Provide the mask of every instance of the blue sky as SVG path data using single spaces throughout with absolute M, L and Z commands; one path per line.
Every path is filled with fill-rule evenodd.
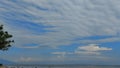
M 0 24 L 4 24 L 4 29 L 14 36 L 13 38 L 15 42 L 11 48 L 8 51 L 4 52 L 1 51 L 1 54 L 0 59 L 4 59 L 15 62 L 20 63 L 28 63 L 26 64 L 34 63 L 38 63 L 47 64 L 51 63 L 62 64 L 68 64 L 72 63 L 83 64 L 120 64 L 120 53 L 119 55 L 120 49 L 120 6 L 120 1 L 118 0 L 1 0 L 0 3 Z

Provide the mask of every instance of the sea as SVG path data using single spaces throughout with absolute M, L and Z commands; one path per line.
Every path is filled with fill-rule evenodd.
M 9 66 L 5 66 L 5 68 L 120 68 L 120 65 L 7 65 Z

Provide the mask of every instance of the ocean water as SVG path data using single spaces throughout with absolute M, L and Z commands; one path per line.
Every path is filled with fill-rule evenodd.
M 67 65 L 63 65 L 61 66 L 57 65 L 59 66 L 49 65 L 43 65 L 45 66 L 40 65 L 36 66 L 38 65 L 23 65 L 25 66 L 20 65 L 18 66 L 6 66 L 6 68 L 120 68 L 120 66 L 111 65 L 107 66 L 108 65 L 75 65 L 77 66 L 73 65 L 74 66 L 70 65 L 71 66 Z

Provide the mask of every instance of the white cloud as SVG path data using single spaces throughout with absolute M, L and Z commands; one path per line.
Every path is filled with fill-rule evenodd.
M 87 46 L 81 46 L 77 49 L 79 50 L 90 51 L 90 52 L 95 51 L 106 51 L 104 50 L 108 51 L 106 50 L 112 50 L 112 48 L 103 47 L 99 47 L 98 44 L 91 44 Z
M 100 52 L 93 52 L 89 51 L 91 52 L 87 51 L 75 51 L 75 54 L 86 55 L 101 55 Z
M 101 47 L 97 44 L 90 44 L 86 46 L 81 46 L 76 49 L 75 52 L 77 54 L 90 55 L 101 55 L 101 52 L 105 51 L 109 51 L 113 49 L 112 48 L 102 47 Z
M 15 61 L 20 62 L 30 62 L 33 61 L 31 62 L 35 61 L 33 58 L 29 57 L 19 57 L 21 58 Z

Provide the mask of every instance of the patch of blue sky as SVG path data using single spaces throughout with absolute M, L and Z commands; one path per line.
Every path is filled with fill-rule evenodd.
M 19 48 L 17 48 L 13 46 L 14 47 L 9 48 L 9 51 L 1 51 L 1 55 L 5 56 L 9 55 L 7 56 L 11 55 L 15 55 L 13 57 L 21 54 L 21 49 Z
M 32 43 L 28 44 L 23 45 L 25 46 L 38 46 L 38 44 Z
M 103 43 L 102 42 L 101 47 L 102 45 L 110 48 L 113 48 L 113 50 L 111 51 L 118 52 L 119 54 L 120 42 L 108 42 L 110 43 L 105 42 L 107 43 Z M 112 52 L 111 54 L 113 54 Z
M 51 52 L 54 52 L 60 50 L 58 49 L 54 49 L 48 46 L 43 46 L 39 44 L 40 45 L 36 44 L 31 44 L 33 43 L 29 44 L 26 44 L 21 47 L 13 47 L 17 49 L 15 50 L 13 48 L 13 51 L 15 51 L 19 52 L 22 51 L 27 54 L 28 53 L 30 52 L 30 53 L 34 54 L 35 52 L 36 55 L 39 54 L 37 55 L 42 54 L 51 54 Z M 37 48 L 34 48 L 35 47 Z M 11 50 L 12 50 L 12 49 L 11 48 Z M 31 52 L 31 51 L 32 51 L 33 52 Z
M 18 58 L 21 56 L 35 57 L 36 55 L 38 57 L 42 55 L 45 56 L 47 55 L 48 57 L 52 51 L 48 49 L 40 48 L 34 48 L 36 49 L 32 48 L 34 49 L 30 48 L 19 48 L 13 47 L 8 50 L 10 51 L 5 53 L 3 52 L 4 53 L 1 52 L 2 55 L 3 53 L 7 55 L 13 55 Z M 24 45 L 24 47 L 25 47 L 25 46 Z M 21 53 L 21 51 L 22 51 L 22 52 Z
M 65 45 L 61 46 L 63 45 L 59 46 L 59 51 L 64 52 L 62 51 L 69 52 L 73 52 L 80 46 L 85 45 L 83 44 L 74 43 L 69 45 Z
M 110 42 L 108 43 L 107 41 L 106 43 L 102 43 L 98 46 L 102 47 L 106 47 L 111 48 L 113 49 L 110 51 L 105 51 L 101 53 L 105 55 L 103 56 L 107 56 L 114 59 L 117 58 L 115 59 L 120 60 L 118 59 L 120 55 L 119 52 L 120 45 L 119 47 L 120 43 L 120 42 Z M 114 54 L 114 55 L 113 56 L 113 54 Z

